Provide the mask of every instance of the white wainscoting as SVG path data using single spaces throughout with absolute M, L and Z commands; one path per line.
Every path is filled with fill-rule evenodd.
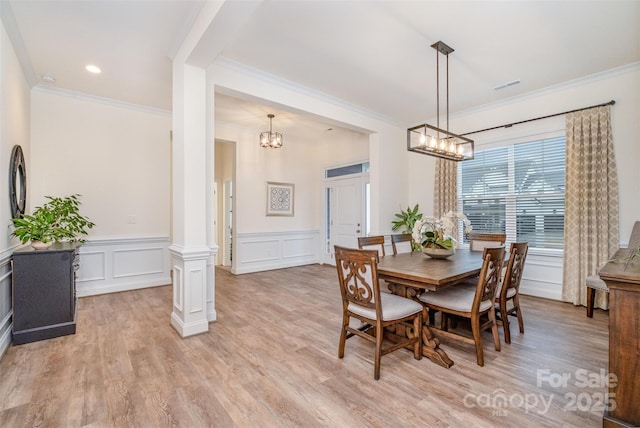
M 130 290 L 161 285 L 171 284 L 169 244 L 169 236 L 154 237 L 112 238 L 89 240 L 80 247 L 80 267 L 77 275 L 76 288 L 78 297 Z
M 12 343 L 12 300 L 11 302 L 12 289 L 11 262 L 13 249 L 0 255 L 0 356 L 1 358 Z
M 549 255 L 531 254 L 531 249 L 526 259 L 520 287 L 520 294 L 557 300 L 562 300 L 563 260 L 562 255 Z
M 316 263 L 320 263 L 319 253 L 320 231 L 315 229 L 310 231 L 293 231 L 238 234 L 233 245 L 234 267 L 231 271 L 235 274 L 241 274 L 303 265 Z

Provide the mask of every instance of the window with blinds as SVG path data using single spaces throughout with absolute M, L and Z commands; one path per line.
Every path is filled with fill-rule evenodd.
M 507 243 L 528 241 L 529 247 L 539 248 L 562 249 L 564 224 L 565 162 L 565 137 L 548 139 L 523 143 L 476 152 L 473 160 L 460 162 L 458 170 L 458 206 L 468 217 L 475 232 L 498 233 L 507 233 Z

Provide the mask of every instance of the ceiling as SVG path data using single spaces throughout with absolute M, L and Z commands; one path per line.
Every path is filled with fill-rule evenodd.
M 225 3 L 227 10 L 237 9 L 235 30 L 226 34 L 215 59 L 237 64 L 289 82 L 326 97 L 338 99 L 383 120 L 403 126 L 412 126 L 436 115 L 436 51 L 429 46 L 440 39 L 456 50 L 449 56 L 449 89 L 451 114 L 640 61 L 640 1 L 325 1 L 262 1 L 238 0 Z M 203 1 L 177 0 L 108 1 L 0 0 L 4 24 L 33 85 L 49 86 L 166 110 L 171 110 L 171 60 L 203 6 Z M 244 127 L 267 128 L 267 113 L 275 113 L 274 128 L 283 133 L 311 127 L 319 132 L 336 125 L 273 105 L 263 105 L 226 95 L 216 100 L 216 120 Z M 103 73 L 93 76 L 83 69 L 89 62 L 100 66 Z M 493 88 L 517 80 L 521 83 L 498 90 Z M 443 115 L 445 87 L 441 86 L 441 111 Z M 41 80 L 45 74 L 57 80 L 52 84 Z M 446 82 L 443 67 L 440 73 L 441 83 Z

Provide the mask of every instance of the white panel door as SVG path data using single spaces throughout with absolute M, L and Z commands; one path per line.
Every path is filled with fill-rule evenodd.
M 334 245 L 345 246 L 343 247 L 357 248 L 357 238 L 364 235 L 363 212 L 363 181 L 361 177 L 336 180 L 327 184 L 330 192 L 328 212 L 329 225 L 328 226 L 328 240 L 327 245 L 329 260 L 327 261 L 334 264 Z

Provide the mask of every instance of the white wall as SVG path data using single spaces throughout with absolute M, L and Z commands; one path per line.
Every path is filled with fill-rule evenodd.
M 317 159 L 321 174 L 324 174 L 325 169 L 351 165 L 362 162 L 369 161 L 369 136 L 365 134 L 357 132 L 342 131 L 334 133 L 330 132 L 326 133 L 326 138 L 317 144 L 319 148 L 318 159 Z
M 31 175 L 29 167 L 30 145 L 30 89 L 4 27 L 4 23 L 0 25 L 0 177 L 3 177 L 3 183 L 0 187 L 0 246 L 0 356 L 4 353 L 11 341 L 11 278 L 10 261 L 13 250 L 20 242 L 10 238 L 11 229 L 9 228 L 11 216 L 9 201 L 9 187 L 8 180 L 10 168 L 10 157 L 13 146 L 18 144 L 22 147 L 27 165 L 27 189 Z
M 82 211 L 97 225 L 90 233 L 91 237 L 146 235 L 167 235 L 169 231 L 170 201 L 170 140 L 171 118 L 169 114 L 138 110 L 119 105 L 47 92 L 34 88 L 32 95 L 32 157 L 30 166 L 32 171 L 31 190 L 32 203 L 43 203 L 45 195 L 61 196 L 76 193 L 82 194 Z M 129 216 L 135 216 L 135 224 L 129 222 Z
M 231 127 L 216 123 L 215 132 L 215 139 L 235 142 L 235 176 L 233 202 L 233 252 L 232 273 L 245 273 L 317 262 L 317 252 L 320 218 L 317 188 L 317 172 L 314 160 L 316 149 L 301 141 L 286 136 L 283 148 L 276 150 L 267 150 L 259 146 L 257 142 L 260 130 Z M 294 183 L 294 217 L 266 216 L 266 181 L 290 183 Z
M 368 160 L 369 137 L 360 133 L 336 133 L 319 143 L 307 141 L 302 137 L 294 135 L 285 135 L 283 148 L 275 150 L 262 149 L 258 144 L 259 129 L 244 129 L 216 123 L 216 140 L 235 141 L 236 154 L 235 161 L 234 217 L 234 273 L 241 273 L 318 262 L 321 248 L 321 234 L 324 218 L 323 178 L 325 167 L 340 166 Z M 268 181 L 295 184 L 294 217 L 266 216 L 266 185 Z
M 237 230 L 242 233 L 265 232 L 318 229 L 323 225 L 323 203 L 321 188 L 324 170 L 328 166 L 343 165 L 368 159 L 368 138 L 362 134 L 354 133 L 350 137 L 344 136 L 328 140 L 320 144 L 315 144 L 293 135 L 285 135 L 285 143 L 281 149 L 271 150 L 261 148 L 258 144 L 259 129 L 243 129 L 216 123 L 216 140 L 236 141 L 236 187 L 234 219 Z M 267 181 L 291 183 L 295 184 L 294 217 L 266 216 L 266 185 Z
M 407 153 L 406 148 L 406 129 L 379 119 L 372 114 L 340 101 L 280 79 L 274 76 L 261 75 L 253 70 L 226 63 L 216 62 L 206 70 L 212 83 L 227 94 L 237 93 L 247 94 L 254 100 L 277 104 L 282 108 L 326 118 L 329 122 L 342 124 L 347 128 L 369 135 L 369 159 L 371 163 L 370 181 L 372 198 L 371 203 L 371 219 L 372 233 L 383 233 L 390 230 L 393 217 L 399 206 L 407 204 L 408 186 L 409 176 L 406 172 Z M 219 135 L 216 129 L 216 138 L 224 138 Z
M 249 233 L 270 231 L 301 230 L 317 229 L 320 224 L 321 214 L 318 210 L 316 183 L 318 179 L 317 147 L 286 136 L 283 148 L 275 150 L 267 150 L 258 146 L 258 136 L 261 130 L 243 129 L 216 124 L 216 140 L 236 141 L 236 177 L 234 201 L 234 223 L 238 232 Z M 266 181 L 290 183 L 295 184 L 294 217 L 266 217 Z
M 145 110 L 137 107 L 65 92 L 54 92 L 36 87 L 32 92 L 31 163 L 27 166 L 30 171 L 30 198 L 32 208 L 45 201 L 45 195 L 62 196 L 78 193 L 82 195 L 81 213 L 89 217 L 96 225 L 90 232 L 86 243 L 81 247 L 80 267 L 77 286 L 79 296 L 126 290 L 170 283 L 170 260 L 167 249 L 170 242 L 170 181 L 171 177 L 170 142 L 171 117 L 168 113 Z

